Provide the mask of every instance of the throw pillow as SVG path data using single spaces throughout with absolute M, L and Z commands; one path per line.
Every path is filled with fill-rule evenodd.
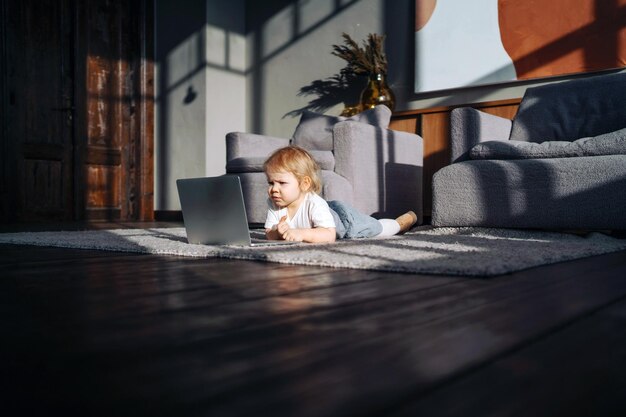
M 335 124 L 341 121 L 350 120 L 369 124 L 383 128 L 388 128 L 391 116 L 391 112 L 389 108 L 383 105 L 379 105 L 374 108 L 350 117 L 332 116 L 306 111 L 303 112 L 299 123 L 295 131 L 292 139 L 292 143 L 309 150 L 333 151 L 332 129 Z
M 626 72 L 598 75 L 532 87 L 527 89 L 512 124 L 510 139 L 531 142 L 554 141 L 572 141 L 579 138 L 592 137 L 626 127 L 626 114 L 623 110 L 626 106 L 626 95 L 621 93 L 626 85 Z
M 469 151 L 470 159 L 534 159 L 590 156 L 626 154 L 626 128 L 593 137 L 579 139 L 572 142 L 566 141 L 547 141 L 539 143 L 512 140 L 506 141 L 488 141 L 477 144 Z

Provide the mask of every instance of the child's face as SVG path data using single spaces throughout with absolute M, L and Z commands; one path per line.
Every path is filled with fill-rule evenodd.
M 266 173 L 268 180 L 268 193 L 270 198 L 276 206 L 283 208 L 294 204 L 298 204 L 304 198 L 305 192 L 301 187 L 297 178 L 292 172 L 268 172 Z

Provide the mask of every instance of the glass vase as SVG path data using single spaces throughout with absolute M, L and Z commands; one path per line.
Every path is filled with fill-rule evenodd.
M 374 107 L 377 105 L 383 104 L 393 111 L 395 106 L 395 97 L 393 92 L 387 83 L 385 74 L 381 73 L 374 73 L 369 75 L 368 82 L 364 90 L 362 91 L 360 99 L 362 110 L 366 110 Z

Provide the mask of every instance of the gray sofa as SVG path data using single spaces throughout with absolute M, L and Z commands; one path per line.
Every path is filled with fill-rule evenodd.
M 468 226 L 563 229 L 626 229 L 626 93 L 626 73 L 620 72 L 561 82 L 527 89 L 516 115 L 512 121 L 468 108 L 454 109 L 451 114 L 451 164 L 438 171 L 433 178 L 432 224 L 436 226 Z
M 226 174 L 240 176 L 249 223 L 264 223 L 267 212 L 267 180 L 262 169 L 264 161 L 275 150 L 293 143 L 308 150 L 320 165 L 323 184 L 321 196 L 327 200 L 339 200 L 349 203 L 362 212 L 377 217 L 395 217 L 411 209 L 418 215 L 418 223 L 422 222 L 422 187 L 423 145 L 422 138 L 414 134 L 388 130 L 391 112 L 385 105 L 377 107 L 349 118 L 337 117 L 308 112 L 304 113 L 291 139 L 239 132 L 229 133 L 226 137 Z

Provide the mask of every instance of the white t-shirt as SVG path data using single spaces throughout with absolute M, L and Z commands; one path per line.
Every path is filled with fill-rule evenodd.
M 293 218 L 289 218 L 287 208 L 277 208 L 269 198 L 268 201 L 269 207 L 265 224 L 265 228 L 269 229 L 278 224 L 280 220 L 283 216 L 287 216 L 287 221 L 290 227 L 296 229 L 307 229 L 319 227 L 332 228 L 336 227 L 334 220 L 327 202 L 318 195 L 311 192 L 306 194 L 304 199 Z

